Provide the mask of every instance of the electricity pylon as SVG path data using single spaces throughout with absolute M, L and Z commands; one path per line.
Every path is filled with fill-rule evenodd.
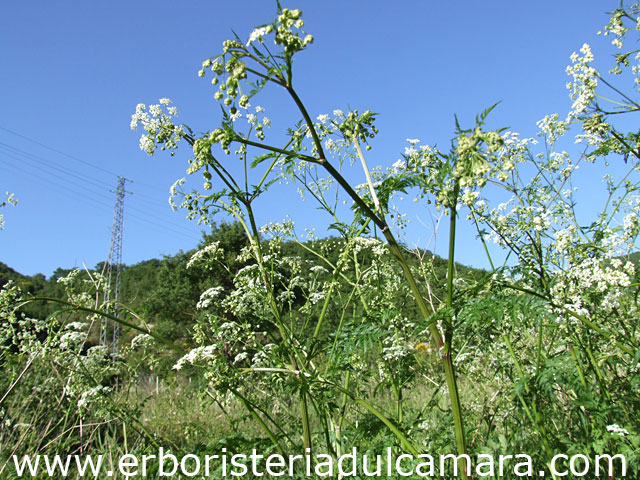
M 125 193 L 132 193 L 125 191 L 125 183 L 128 179 L 119 175 L 116 190 L 116 200 L 113 221 L 111 241 L 109 255 L 103 269 L 104 277 L 106 281 L 104 292 L 104 303 L 107 309 L 107 312 L 116 317 L 118 316 L 120 296 L 120 278 L 121 268 L 124 209 L 124 201 Z M 118 323 L 112 320 L 105 318 L 102 322 L 100 337 L 100 344 L 107 347 L 109 342 L 109 336 L 111 340 L 112 359 L 117 356 L 119 349 L 119 344 L 120 328 Z

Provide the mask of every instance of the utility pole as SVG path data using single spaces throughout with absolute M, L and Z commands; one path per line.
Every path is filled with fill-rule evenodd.
M 124 211 L 124 200 L 125 194 L 130 192 L 125 191 L 125 183 L 128 179 L 119 175 L 115 192 L 116 196 L 112 229 L 111 243 L 108 257 L 103 269 L 104 276 L 106 280 L 103 299 L 109 314 L 118 317 L 120 295 L 120 278 L 122 259 L 122 246 Z M 110 336 L 112 354 L 112 358 L 115 359 L 119 350 L 119 344 L 120 328 L 118 323 L 112 320 L 105 318 L 102 322 L 100 337 L 100 344 L 104 346 L 108 346 Z

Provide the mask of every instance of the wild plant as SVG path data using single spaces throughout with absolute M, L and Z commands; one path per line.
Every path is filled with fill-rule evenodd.
M 0 204 L 0 208 L 5 207 L 8 205 L 12 205 L 13 206 L 17 205 L 17 200 L 14 195 L 8 192 L 6 192 L 6 199 L 1 201 Z M 5 226 L 4 218 L 4 214 L 0 214 L 0 230 L 3 230 Z
M 455 320 L 454 299 L 454 265 L 456 214 L 450 215 L 450 242 L 446 300 L 435 308 L 425 302 L 425 297 L 386 218 L 389 213 L 389 201 L 394 192 L 420 186 L 434 195 L 438 205 L 448 211 L 455 211 L 461 187 L 475 186 L 482 178 L 488 164 L 503 141 L 499 131 L 482 132 L 485 116 L 479 118 L 472 136 L 458 127 L 459 135 L 449 154 L 434 154 L 429 158 L 435 162 L 423 176 L 394 175 L 374 184 L 362 147 L 377 133 L 374 114 L 369 111 L 344 113 L 336 109 L 333 116 L 322 115 L 314 122 L 292 84 L 293 57 L 309 45 L 314 38 L 301 30 L 304 24 L 299 10 L 280 9 L 274 23 L 255 29 L 246 45 L 238 38 L 224 42 L 223 54 L 204 61 L 200 76 L 210 69 L 218 89 L 214 96 L 220 103 L 223 113 L 222 127 L 197 137 L 188 126 L 173 124 L 172 117 L 177 111 L 167 98 L 147 109 L 139 104 L 132 121 L 132 128 L 141 123 L 147 132 L 141 139 L 141 148 L 152 154 L 156 147 L 174 149 L 180 139 L 186 139 L 193 147 L 194 155 L 187 173 L 203 172 L 205 194 L 194 191 L 183 194 L 182 206 L 205 222 L 213 211 L 224 210 L 246 225 L 247 235 L 251 238 L 258 269 L 268 292 L 272 282 L 266 270 L 252 205 L 258 197 L 282 175 L 299 182 L 336 221 L 334 225 L 347 238 L 359 237 L 371 225 L 385 238 L 403 273 L 406 284 L 418 307 L 425 329 L 429 330 L 435 347 L 439 350 L 454 419 L 456 444 L 459 454 L 466 454 L 465 432 L 452 357 L 452 343 Z M 288 131 L 289 140 L 281 147 L 265 143 L 265 129 L 271 125 L 261 106 L 250 110 L 250 102 L 262 89 L 273 85 L 283 88 L 298 108 L 303 120 Z M 331 203 L 325 193 L 331 187 L 346 194 L 353 203 L 354 217 L 347 223 L 339 220 L 335 202 Z M 367 183 L 354 189 L 341 172 L 343 163 L 351 158 L 360 161 Z M 217 144 L 225 154 L 230 154 L 233 146 L 242 163 L 241 174 L 236 177 L 212 151 Z M 274 292 L 268 294 L 267 301 L 284 345 L 291 344 Z M 289 355 L 289 369 L 295 372 L 309 360 L 294 349 Z M 304 446 L 309 449 L 311 445 L 304 395 L 301 395 Z M 271 35 L 279 51 L 271 53 L 264 41 Z M 214 174 L 221 187 L 209 195 Z M 415 447 L 402 437 L 403 446 L 415 454 Z M 262 169 L 254 182 L 248 179 L 257 167 Z M 251 161 L 249 157 L 249 149 L 257 149 L 258 155 Z M 328 178 L 322 177 L 322 170 L 329 174 Z M 400 434 L 390 422 L 388 427 Z M 172 188 L 182 184 L 182 179 Z
M 31 318 L 24 313 L 24 307 L 35 300 L 10 282 L 0 291 L 0 358 L 4 373 L 0 386 L 0 416 L 2 424 L 0 443 L 3 447 L 0 469 L 3 476 L 12 475 L 13 455 L 20 457 L 24 454 L 86 454 L 108 438 L 119 438 L 124 424 L 134 433 L 150 442 L 153 438 L 136 418 L 141 405 L 122 397 L 128 383 L 136 380 L 124 357 L 113 357 L 111 349 L 96 342 L 97 331 L 106 307 L 102 305 L 104 278 L 98 273 L 76 269 L 58 280 L 67 293 L 67 298 L 54 300 L 61 307 L 46 319 Z M 139 347 L 141 340 L 137 337 L 131 348 Z
M 388 246 L 373 262 L 380 267 L 392 255 L 402 276 L 402 294 L 410 296 L 418 313 L 416 319 L 390 318 L 366 307 L 385 298 L 377 290 L 362 291 L 363 275 L 345 279 L 340 264 L 330 266 L 330 277 L 353 286 L 354 294 L 342 308 L 359 305 L 372 326 L 388 324 L 394 335 L 380 340 L 378 355 L 388 371 L 380 374 L 397 399 L 394 420 L 402 423 L 402 388 L 415 373 L 415 366 L 409 366 L 406 375 L 392 365 L 404 357 L 411 342 L 406 326 L 428 332 L 442 367 L 458 455 L 467 454 L 470 440 L 476 451 L 502 447 L 494 438 L 507 438 L 514 445 L 543 445 L 537 461 L 548 463 L 554 451 L 583 445 L 597 452 L 612 448 L 632 454 L 638 446 L 636 408 L 624 406 L 638 379 L 638 342 L 635 267 L 627 255 L 636 249 L 639 198 L 634 177 L 638 164 L 638 133 L 623 133 L 613 120 L 639 110 L 632 93 L 625 93 L 592 66 L 593 56 L 588 44 L 571 57 L 569 90 L 574 103 L 565 121 L 552 114 L 539 122 L 541 143 L 502 129 L 485 128 L 492 107 L 481 113 L 470 129 L 456 123 L 456 132 L 448 151 L 409 139 L 403 158 L 388 169 L 369 168 L 365 154 L 378 131 L 372 111 L 335 111 L 312 118 L 293 84 L 293 58 L 314 42 L 305 32 L 300 10 L 279 9 L 275 21 L 256 28 L 245 42 L 238 37 L 224 42 L 222 53 L 204 61 L 198 76 L 210 76 L 223 117 L 219 127 L 201 134 L 173 121 L 178 112 L 167 98 L 149 107 L 139 104 L 131 124 L 145 128 L 139 146 L 151 155 L 158 147 L 172 151 L 185 140 L 193 149 L 187 174 L 203 174 L 203 189 L 184 190 L 186 179 L 178 179 L 171 192 L 190 216 L 206 223 L 214 212 L 226 212 L 242 223 L 252 244 L 247 254 L 256 262 L 236 276 L 236 291 L 227 298 L 217 291 L 205 292 L 201 304 L 219 309 L 208 321 L 214 333 L 183 361 L 198 360 L 203 351 L 215 366 L 214 387 L 260 369 L 283 374 L 296 384 L 304 448 L 311 448 L 309 400 L 328 433 L 325 411 L 334 397 L 358 403 L 380 418 L 406 451 L 416 452 L 416 445 L 372 404 L 352 394 L 352 376 L 348 374 L 342 387 L 317 371 L 313 361 L 320 347 L 327 359 L 330 346 L 316 346 L 317 335 L 302 343 L 296 326 L 321 325 L 337 289 L 330 283 L 315 291 L 303 289 L 302 301 L 295 305 L 296 275 L 281 285 L 283 266 L 292 262 L 262 239 L 254 215 L 255 202 L 283 179 L 293 181 L 327 213 L 347 246 L 380 237 Z M 448 265 L 445 279 L 421 275 L 430 270 L 412 266 L 396 234 L 404 219 L 393 204 L 399 193 L 414 193 L 418 202 L 425 198 L 448 217 Z M 465 210 L 492 270 L 482 280 L 469 283 L 456 278 L 455 258 L 457 223 Z M 607 172 L 605 206 L 590 220 L 584 220 L 575 186 L 577 166 L 589 167 L 597 159 L 618 173 L 623 162 L 627 169 L 618 179 Z M 288 129 L 285 140 L 267 133 L 272 124 L 263 106 L 252 106 L 263 90 L 280 88 L 298 109 L 301 119 Z M 605 31 L 621 49 L 626 35 L 638 26 L 636 5 L 615 10 Z M 465 412 L 460 400 L 458 370 L 482 389 L 482 371 L 488 367 L 498 377 L 483 392 L 483 402 L 471 401 Z M 637 92 L 637 50 L 619 54 L 611 74 L 633 79 Z M 578 125 L 582 129 L 576 138 L 587 147 L 577 160 L 559 148 L 561 138 Z M 279 449 L 279 438 L 248 399 L 239 397 Z M 358 327 L 340 322 L 334 347 L 357 337 Z M 319 319 L 291 320 L 309 311 L 312 296 L 324 299 Z M 324 406 L 314 401 L 313 385 L 328 385 L 331 392 Z M 362 167 L 363 184 L 353 186 L 346 171 L 357 163 Z M 263 366 L 248 366 L 254 359 L 247 349 L 269 359 Z M 446 283 L 442 299 L 433 294 L 433 287 L 440 279 Z M 350 218 L 340 207 L 342 198 L 352 203 Z M 609 88 L 617 99 L 599 94 L 599 88 Z M 517 431 L 532 428 L 534 435 L 517 435 Z M 611 380 L 617 386 L 615 395 L 606 387 Z M 236 156 L 240 162 L 222 161 L 224 156 Z M 271 327 L 258 334 L 268 317 Z M 227 339 L 247 339 L 243 346 Z M 398 281 L 384 278 L 386 288 Z M 475 424 L 464 425 L 467 413 Z M 422 343 L 418 353 L 431 349 Z M 252 318 L 233 323 L 247 314 Z

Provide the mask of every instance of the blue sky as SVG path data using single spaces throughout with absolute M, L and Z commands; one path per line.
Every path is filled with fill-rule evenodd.
M 155 103 L 161 97 L 170 97 L 180 111 L 179 119 L 200 131 L 216 128 L 220 116 L 209 81 L 196 77 L 202 61 L 220 51 L 222 42 L 234 32 L 246 39 L 254 26 L 272 20 L 276 2 L 260 0 L 170 2 L 166 1 L 58 2 L 27 0 L 20 2 L 4 2 L 0 8 L 0 41 L 3 63 L 0 75 L 0 191 L 14 192 L 19 201 L 17 208 L 4 208 L 6 229 L 0 233 L 0 260 L 23 274 L 45 273 L 48 277 L 57 267 L 92 266 L 105 259 L 109 251 L 116 179 L 119 174 L 133 180 L 126 198 L 123 261 L 128 264 L 195 247 L 202 228 L 184 218 L 184 212 L 172 212 L 167 202 L 169 186 L 184 174 L 190 152 L 180 149 L 174 158 L 160 153 L 150 158 L 138 149 L 139 132 L 129 130 L 130 118 L 137 103 Z M 306 31 L 313 34 L 316 42 L 296 60 L 295 84 L 313 116 L 349 107 L 378 112 L 380 133 L 368 155 L 370 165 L 390 166 L 404 149 L 406 138 L 419 138 L 423 143 L 447 145 L 454 129 L 454 114 L 469 125 L 477 112 L 498 101 L 502 102 L 490 118 L 490 127 L 507 126 L 527 137 L 536 135 L 535 122 L 550 112 L 564 114 L 569 108 L 565 69 L 570 55 L 585 42 L 591 43 L 596 54 L 609 50 L 608 41 L 595 34 L 608 20 L 604 12 L 615 8 L 617 3 L 580 0 L 526 2 L 329 0 L 283 1 L 283 6 L 303 9 Z M 270 196 L 258 213 L 259 222 L 280 220 L 289 214 L 301 228 L 315 226 L 321 235 L 327 222 L 311 203 L 298 201 L 294 188 L 285 188 L 281 194 Z M 424 246 L 432 233 L 427 206 L 422 207 L 406 240 Z M 286 116 L 294 110 L 274 96 L 267 112 L 281 132 L 298 118 Z M 460 236 L 458 259 L 466 264 L 479 264 L 470 231 Z M 444 253 L 443 240 L 436 251 Z

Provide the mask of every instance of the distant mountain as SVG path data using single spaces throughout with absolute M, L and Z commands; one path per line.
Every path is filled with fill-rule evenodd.
M 13 280 L 17 282 L 23 281 L 29 278 L 19 273 L 7 265 L 0 261 L 0 287 L 4 286 L 9 280 Z
M 190 327 L 198 313 L 196 306 L 202 292 L 214 287 L 222 287 L 226 291 L 232 291 L 235 287 L 233 274 L 243 268 L 247 262 L 238 255 L 248 243 L 244 230 L 239 224 L 223 224 L 212 226 L 211 233 L 203 237 L 198 248 L 218 241 L 227 268 L 188 268 L 189 260 L 196 250 L 181 251 L 174 255 L 167 255 L 162 258 L 146 260 L 133 265 L 121 265 L 120 302 L 134 310 L 154 324 L 155 332 L 168 339 L 184 342 L 191 338 Z M 66 298 L 65 286 L 57 280 L 67 275 L 71 270 L 59 268 L 47 279 L 42 273 L 31 276 L 22 275 L 0 261 L 0 287 L 12 279 L 23 292 L 35 297 Z M 282 255 L 298 257 L 313 264 L 319 260 L 309 249 L 323 252 L 334 266 L 344 248 L 344 239 L 330 237 L 308 242 L 304 246 L 293 242 L 284 242 L 281 246 Z M 430 262 L 429 270 L 436 278 L 445 279 L 447 274 L 447 261 L 426 251 L 407 253 L 406 259 L 411 266 L 419 270 L 423 258 Z M 28 317 L 44 319 L 59 310 L 59 306 L 51 302 L 34 302 L 24 306 L 24 312 Z M 480 279 L 487 272 L 457 264 L 457 275 L 469 279 Z M 431 293 L 437 298 L 445 298 L 444 282 L 436 282 L 432 287 Z M 413 315 L 416 306 L 410 302 L 406 304 L 407 315 Z M 339 318 L 327 318 L 327 329 L 338 322 Z M 74 288 L 83 290 L 81 275 L 76 281 Z M 103 265 L 98 264 L 93 271 L 101 272 Z
M 631 253 L 628 257 L 628 260 L 631 261 L 637 268 L 639 264 L 640 266 L 640 252 L 633 252 L 635 253 Z

